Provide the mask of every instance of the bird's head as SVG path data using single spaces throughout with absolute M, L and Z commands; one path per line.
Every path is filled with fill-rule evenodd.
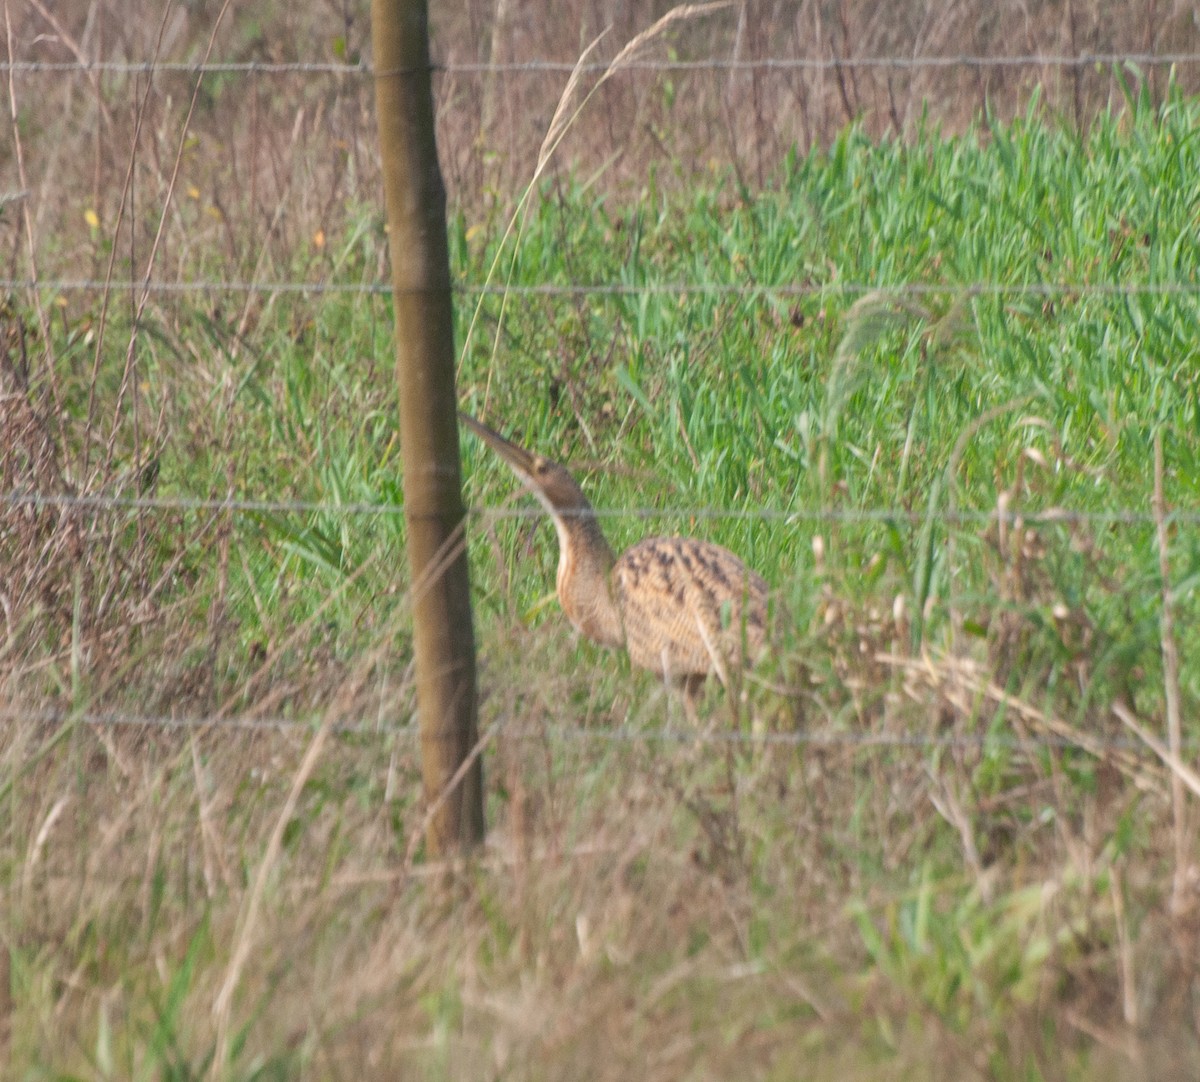
M 566 468 L 554 461 L 516 445 L 470 415 L 460 411 L 460 420 L 492 449 L 511 468 L 518 478 L 539 500 L 552 516 L 569 516 L 590 512 L 591 508 L 581 488 Z

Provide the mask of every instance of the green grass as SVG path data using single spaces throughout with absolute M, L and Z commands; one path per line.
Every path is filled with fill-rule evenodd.
M 463 397 L 479 409 L 490 384 L 489 415 L 526 443 L 570 461 L 594 463 L 588 490 L 603 509 L 652 508 L 663 513 L 649 523 L 617 514 L 610 529 L 620 544 L 649 529 L 686 529 L 695 511 L 896 512 L 888 524 L 847 526 L 732 519 L 704 522 L 705 531 L 746 555 L 801 607 L 810 591 L 810 533 L 824 530 L 836 569 L 868 597 L 887 589 L 944 600 L 949 590 L 981 613 L 996 607 L 994 555 L 977 530 L 963 531 L 957 563 L 949 564 L 946 511 L 993 510 L 1004 492 L 1021 511 L 1148 512 L 1153 435 L 1167 443 L 1169 503 L 1191 507 L 1195 475 L 1197 295 L 1137 294 L 1136 287 L 1195 283 L 1197 190 L 1189 180 L 1200 156 L 1192 104 L 1174 99 L 1158 114 L 1148 108 L 1099 123 L 1083 141 L 1036 118 L 961 139 L 873 145 L 849 130 L 828 153 L 792 162 L 774 188 L 745 203 L 727 183 L 684 203 L 649 192 L 638 208 L 609 207 L 580 193 L 542 201 L 521 237 L 514 283 L 695 283 L 752 290 L 755 284 L 811 284 L 818 292 L 802 299 L 702 293 L 560 300 L 509 298 L 501 349 L 492 354 L 490 331 L 475 336 L 463 373 Z M 1149 526 L 1048 528 L 1047 579 L 1059 599 L 1109 633 L 1154 652 L 1156 559 Z M 510 487 L 504 470 L 479 447 L 466 446 L 469 497 L 482 505 Z M 1114 286 L 1116 294 L 971 294 L 973 284 Z M 1189 531 L 1180 531 L 1173 556 L 1181 582 L 1195 573 L 1197 552 Z M 554 536 L 544 529 L 535 585 L 551 580 Z M 898 291 L 911 284 L 935 289 L 913 297 Z M 879 291 L 863 297 L 842 284 L 871 286 Z M 944 606 L 933 613 L 932 630 L 944 629 Z
M 10 1073 L 26 1078 L 202 1078 L 217 1045 L 211 1008 L 240 934 L 243 905 L 306 745 L 307 731 L 163 733 L 30 721 L 30 708 L 352 719 L 368 731 L 332 737 L 288 822 L 234 1006 L 223 1078 L 450 1077 L 1101 1078 L 1198 1056 L 1187 1000 L 1195 960 L 1173 957 L 1169 785 L 1150 757 L 1021 744 L 1049 716 L 1088 736 L 1125 738 L 1109 707 L 1119 697 L 1162 732 L 1158 554 L 1150 522 L 1032 522 L 1009 528 L 952 517 L 959 512 L 1150 512 L 1154 437 L 1164 440 L 1168 505 L 1196 508 L 1199 294 L 1137 292 L 1139 285 L 1197 284 L 1200 104 L 1173 94 L 1158 108 L 1131 92 L 1127 108 L 1078 137 L 1040 114 L 957 137 L 874 143 L 850 128 L 827 151 L 792 159 L 764 192 L 744 192 L 726 175 L 686 195 L 649 186 L 633 206 L 561 177 L 541 189 L 495 280 L 516 285 L 730 286 L 729 290 L 484 298 L 463 291 L 458 309 L 462 403 L 517 439 L 575 467 L 619 548 L 652 531 L 701 533 L 738 551 L 775 585 L 785 612 L 770 673 L 792 693 L 753 688 L 740 723 L 749 731 L 807 731 L 833 742 L 755 748 L 608 737 L 680 721 L 653 679 L 572 636 L 552 603 L 555 535 L 542 519 L 488 513 L 530 507 L 505 468 L 474 440 L 462 444 L 478 631 L 485 726 L 504 725 L 486 757 L 492 853 L 453 876 L 404 868 L 419 817 L 415 746 L 392 729 L 413 719 L 403 522 L 397 513 L 345 514 L 336 505 L 401 503 L 388 301 L 374 296 L 280 297 L 237 314 L 188 302 L 153 309 L 137 340 L 138 437 L 129 397 L 117 404 L 128 327 L 112 312 L 92 432 L 84 432 L 96 311 L 55 322 L 61 469 L 90 491 L 322 502 L 317 512 L 107 511 L 76 520 L 41 512 L 8 534 L 9 560 L 47 587 L 13 618 L 0 663 L 0 701 L 17 712 L 0 743 Z M 1200 699 L 1200 659 L 1190 645 L 1200 554 L 1193 525 L 1170 533 L 1185 720 Z M 349 207 L 343 228 L 327 227 L 328 259 L 346 281 L 370 280 L 386 240 L 375 212 Z M 460 213 L 450 224 L 458 280 L 478 284 L 497 255 L 501 226 Z M 8 452 L 5 485 L 28 482 L 39 452 L 24 442 Z M 856 736 L 964 737 L 950 746 L 855 746 Z M 94 467 L 112 446 L 107 473 L 76 477 L 86 439 Z M 716 694 L 704 706 L 718 728 L 730 714 Z M 800 298 L 772 293 L 771 284 L 812 287 Z M 84 557 L 62 539 L 74 520 Z M 1015 286 L 1080 286 L 1042 295 Z

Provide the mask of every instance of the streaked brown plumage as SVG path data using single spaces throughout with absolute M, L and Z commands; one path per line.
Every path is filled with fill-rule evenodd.
M 581 487 L 562 465 L 519 447 L 464 412 L 461 421 L 499 455 L 541 502 L 555 523 L 560 551 L 556 585 L 559 602 L 571 623 L 586 636 L 603 645 L 626 648 L 633 663 L 684 685 L 689 701 L 707 675 L 714 672 L 726 686 L 734 673 L 751 664 L 762 650 L 766 634 L 768 584 L 727 549 L 713 543 L 686 537 L 652 537 L 636 544 L 616 558 Z

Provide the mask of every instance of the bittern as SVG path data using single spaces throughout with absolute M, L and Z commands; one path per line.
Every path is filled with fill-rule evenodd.
M 670 683 L 682 685 L 688 712 L 694 716 L 695 699 L 707 675 L 715 673 L 725 686 L 762 651 L 766 635 L 769 584 L 729 550 L 717 544 L 688 537 L 653 537 L 640 541 L 616 558 L 582 489 L 565 467 L 515 444 L 464 412 L 460 419 L 508 465 L 548 512 L 556 529 L 560 549 L 555 588 L 562 609 L 574 627 L 591 640 L 609 647 L 626 649 L 633 664 L 651 670 Z

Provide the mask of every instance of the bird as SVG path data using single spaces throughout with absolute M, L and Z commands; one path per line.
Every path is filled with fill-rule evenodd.
M 681 687 L 688 716 L 696 719 L 696 701 L 707 677 L 714 674 L 727 689 L 762 654 L 766 642 L 769 593 L 768 582 L 728 549 L 709 541 L 679 536 L 646 538 L 616 557 L 582 488 L 563 465 L 521 447 L 461 410 L 460 421 L 502 459 L 538 500 L 554 522 L 559 549 L 555 591 L 563 612 L 579 633 L 603 646 L 626 650 L 633 665 L 650 670 L 670 684 Z

